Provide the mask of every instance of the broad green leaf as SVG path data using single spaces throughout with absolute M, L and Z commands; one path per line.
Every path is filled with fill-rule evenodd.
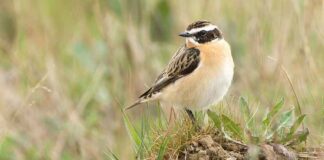
M 221 116 L 224 129 L 229 131 L 235 135 L 236 136 L 242 139 L 243 139 L 243 133 L 239 125 L 237 124 L 232 120 L 228 117 L 224 115 Z
M 220 132 L 221 130 L 222 132 L 222 124 L 221 119 L 216 113 L 209 110 L 208 109 L 207 113 L 210 118 L 211 118 L 214 123 L 214 124 Z
M 282 107 L 284 103 L 284 99 L 281 99 L 271 110 L 266 116 L 266 117 L 263 121 L 263 125 L 265 128 L 269 128 L 267 127 L 269 126 L 272 119 L 279 111 Z
M 285 112 L 280 116 L 279 124 L 278 125 L 274 131 L 270 133 L 268 133 L 267 139 L 273 138 L 272 137 L 273 135 L 280 132 L 282 128 L 283 129 L 285 127 L 289 127 L 290 122 L 291 123 L 293 115 L 293 108 L 292 110 Z
M 161 144 L 158 154 L 157 160 L 163 160 L 164 159 L 164 155 L 167 147 L 167 145 L 169 141 L 169 137 L 165 137 L 162 144 Z
M 289 124 L 291 124 L 293 117 L 293 113 L 294 109 L 292 109 L 290 110 L 285 112 L 280 116 L 279 123 L 277 129 L 278 130 L 284 127 L 289 127 Z

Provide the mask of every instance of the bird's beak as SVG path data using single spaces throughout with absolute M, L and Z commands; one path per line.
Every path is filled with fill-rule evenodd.
M 179 34 L 179 36 L 184 37 L 191 37 L 193 35 L 188 32 L 183 32 Z

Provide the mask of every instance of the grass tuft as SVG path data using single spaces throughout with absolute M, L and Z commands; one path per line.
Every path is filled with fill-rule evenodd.
M 137 147 L 135 147 L 137 155 L 141 155 L 142 159 L 177 159 L 180 155 L 187 154 L 187 148 L 194 142 L 198 141 L 204 137 L 209 136 L 215 140 L 215 136 L 219 139 L 224 139 L 218 142 L 225 143 L 231 142 L 235 145 L 240 145 L 246 147 L 250 144 L 257 146 L 263 146 L 269 143 L 293 147 L 300 146 L 301 143 L 307 140 L 308 130 L 298 130 L 300 127 L 306 116 L 305 114 L 296 117 L 294 114 L 295 108 L 282 112 L 284 101 L 282 98 L 262 119 L 262 121 L 259 120 L 251 114 L 248 102 L 242 96 L 240 99 L 240 106 L 242 111 L 243 111 L 241 116 L 246 120 L 242 123 L 237 123 L 233 117 L 221 114 L 208 110 L 207 113 L 210 123 L 198 130 L 192 125 L 189 119 L 178 120 L 175 124 L 166 128 L 161 126 L 160 124 L 165 123 L 165 118 L 161 118 L 162 116 L 156 120 L 157 124 L 151 123 L 142 134 L 147 136 L 141 139 L 139 135 L 130 123 L 125 114 L 125 125 L 128 129 L 130 136 L 135 143 Z M 198 124 L 202 124 L 203 114 L 196 113 L 199 115 Z M 141 145 L 145 142 L 144 146 L 148 146 L 146 151 L 137 146 Z M 141 125 L 147 125 L 147 123 Z M 255 133 L 252 136 L 251 133 Z

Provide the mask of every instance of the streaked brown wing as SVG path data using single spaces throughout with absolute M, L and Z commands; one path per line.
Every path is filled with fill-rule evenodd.
M 158 77 L 153 86 L 140 96 L 140 98 L 151 98 L 153 94 L 159 92 L 167 86 L 173 83 L 177 80 L 191 73 L 198 67 L 200 60 L 199 56 L 200 52 L 199 50 L 195 48 L 191 48 L 181 47 L 173 57 L 168 65 L 168 66 Z

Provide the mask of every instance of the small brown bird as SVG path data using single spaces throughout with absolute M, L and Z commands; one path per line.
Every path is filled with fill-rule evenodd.
M 205 109 L 214 104 L 216 104 L 223 99 L 229 88 L 233 77 L 234 69 L 234 65 L 229 44 L 225 41 L 221 31 L 220 31 L 218 27 L 207 21 L 198 21 L 189 25 L 183 33 L 179 34 L 179 36 L 187 38 L 185 44 L 176 52 L 167 66 L 157 78 L 154 84 L 145 92 L 144 92 L 134 104 L 125 109 L 129 109 L 139 104 L 154 100 L 159 100 L 162 104 L 172 106 L 179 109 L 185 109 L 192 121 L 195 120 L 191 110 L 200 110 Z

